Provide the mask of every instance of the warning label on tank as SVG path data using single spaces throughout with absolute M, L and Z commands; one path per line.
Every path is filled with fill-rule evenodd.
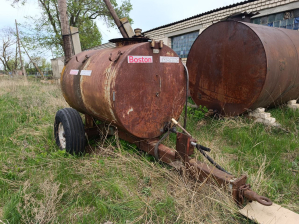
M 92 70 L 81 70 L 80 75 L 85 76 L 91 76 Z
M 152 56 L 128 56 L 128 63 L 153 63 L 153 61 Z
M 160 63 L 179 63 L 179 57 L 174 57 L 160 56 Z
M 70 70 L 70 75 L 78 75 L 79 70 Z

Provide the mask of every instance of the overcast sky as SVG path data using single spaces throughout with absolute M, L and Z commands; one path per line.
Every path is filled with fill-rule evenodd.
M 131 0 L 133 7 L 130 15 L 134 22 L 132 25 L 133 29 L 140 28 L 144 31 L 193 16 L 198 14 L 235 3 L 240 2 L 240 0 L 149 0 Z M 20 8 L 13 8 L 10 4 L 11 1 L 4 0 L 0 0 L 0 29 L 8 26 L 15 27 L 14 22 L 16 18 L 19 23 L 24 23 L 26 14 L 31 16 L 38 15 L 40 12 L 37 4 L 37 0 L 29 0 L 28 3 Z M 102 20 L 96 20 L 103 37 L 103 43 L 107 43 L 109 39 L 121 37 L 117 29 L 107 29 Z M 117 0 L 120 4 L 121 0 Z
M 184 19 L 204 12 L 235 3 L 241 1 L 231 0 L 149 0 L 131 0 L 132 6 L 133 4 L 133 9 L 130 15 L 134 22 L 132 25 L 133 29 L 140 28 L 145 31 L 170 23 Z M 103 43 L 107 43 L 109 39 L 122 36 L 115 30 L 109 32 L 102 22 L 98 21 L 98 28 L 102 31 Z

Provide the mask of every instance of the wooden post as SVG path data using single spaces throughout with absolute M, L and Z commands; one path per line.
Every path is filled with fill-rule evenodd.
M 76 27 L 72 27 L 71 25 L 70 30 L 70 31 L 72 35 L 72 40 L 74 51 L 74 53 L 75 55 L 81 52 L 82 52 L 80 40 L 79 35 L 78 28 Z
M 26 81 L 27 81 L 27 77 L 25 69 L 23 63 L 21 54 L 20 45 L 19 35 L 18 33 L 17 20 L 15 20 L 16 28 L 17 40 L 19 51 L 20 61 L 22 70 L 22 74 L 23 74 Z
M 126 32 L 116 13 L 114 9 L 109 0 L 104 0 L 105 3 L 113 18 L 123 37 L 124 38 L 129 38 L 129 37 Z
M 16 50 L 15 61 L 14 70 L 12 71 L 12 75 L 15 76 L 17 72 L 16 72 L 18 64 L 17 62 L 18 56 L 18 45 L 16 42 Z
M 59 14 L 61 25 L 62 36 L 64 49 L 65 59 L 64 63 L 67 64 L 67 63 L 70 59 L 72 55 L 72 50 L 70 32 L 69 24 L 67 14 L 67 5 L 66 0 L 58 0 L 58 4 Z

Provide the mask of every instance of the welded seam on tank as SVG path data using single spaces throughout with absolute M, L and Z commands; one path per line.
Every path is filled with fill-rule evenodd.
M 88 76 L 80 76 L 80 88 L 81 96 L 84 106 L 86 112 L 92 114 L 96 115 L 96 117 L 100 118 L 103 120 L 109 120 L 111 119 L 94 109 L 94 105 L 89 103 L 90 98 L 84 94 L 86 91 L 86 87 L 84 90 L 84 84 L 90 82 L 87 80 L 91 78 Z M 89 69 L 88 66 L 90 65 L 92 58 L 97 58 L 99 54 L 104 53 L 102 52 L 106 51 L 110 49 L 97 49 L 95 50 L 89 50 L 91 51 L 95 51 L 90 54 L 89 53 L 89 57 L 84 64 L 79 67 L 81 73 L 81 70 Z M 93 76 L 97 76 L 97 70 L 94 70 L 93 72 Z
M 91 111 L 98 116 L 99 116 L 99 113 L 96 111 L 91 108 L 93 107 L 88 106 L 87 99 L 85 97 L 84 93 L 84 89 L 83 85 L 85 80 L 86 79 L 90 77 L 81 75 L 80 78 L 80 90 L 81 96 L 85 110 L 87 111 L 89 110 Z M 80 73 L 83 69 L 84 71 L 89 65 L 91 60 L 89 59 L 91 58 L 87 59 L 87 61 L 86 61 L 84 66 L 80 68 Z
M 112 86 L 113 84 L 113 88 L 115 86 L 116 70 L 117 72 L 116 65 L 113 69 L 112 67 L 115 62 L 113 62 L 106 68 L 105 73 L 106 78 L 104 86 L 104 97 L 106 102 L 108 103 L 109 107 L 110 108 L 108 108 L 113 119 L 116 123 L 117 120 L 114 113 L 113 108 L 113 102 L 111 102 L 111 90 L 113 89 Z
M 116 78 L 116 71 L 120 69 L 122 67 L 122 63 L 126 63 L 126 60 L 119 60 L 117 64 L 117 65 L 114 66 L 114 71 L 111 72 L 111 65 L 112 67 L 113 63 L 106 69 L 106 75 L 108 75 L 110 81 L 109 84 L 109 88 L 113 88 L 114 89 L 116 84 L 117 84 L 115 80 Z M 117 92 L 115 92 L 115 102 L 113 102 L 111 103 L 110 93 L 105 87 L 105 91 L 107 91 L 106 95 L 105 93 L 107 100 L 108 98 L 109 105 L 111 105 L 111 108 L 109 108 L 114 118 L 117 122 L 119 124 L 124 128 L 127 130 L 127 129 L 126 125 L 123 124 L 122 119 L 122 118 L 118 116 L 118 114 L 113 112 L 113 108 L 115 108 L 114 104 L 116 104 L 117 100 Z M 125 47 L 125 51 L 121 57 L 127 57 L 129 53 L 145 43 L 138 43 L 140 44 L 136 44 L 124 46 Z M 113 73 L 114 78 L 112 83 L 112 77 L 111 79 L 109 73 Z M 114 86 L 111 86 L 111 82 L 113 85 Z M 109 72 L 108 70 L 109 67 Z M 107 79 L 108 81 L 108 78 Z
M 292 78 L 294 78 L 293 85 L 290 86 L 278 97 L 281 98 L 290 91 L 292 90 L 295 85 L 296 74 L 297 76 L 298 74 L 298 69 L 299 63 L 297 63 L 297 65 L 296 69 L 297 69 L 294 77 Z M 287 33 L 282 30 L 281 29 L 283 28 L 278 29 L 280 28 L 275 28 L 287 36 L 291 42 L 294 48 L 295 50 L 296 48 L 297 62 L 299 62 L 298 53 L 297 47 L 296 46 L 292 40 L 287 34 Z
M 64 70 L 63 74 L 61 78 L 61 86 L 63 95 L 67 103 L 72 107 L 76 109 L 81 112 L 83 111 L 81 109 L 77 104 L 83 103 L 82 98 L 81 96 L 75 98 L 81 100 L 81 102 L 75 102 L 75 101 L 72 94 L 76 94 L 77 93 L 81 95 L 80 90 L 80 86 L 78 86 L 79 82 L 78 83 L 79 78 L 76 76 L 70 76 L 66 75 L 70 72 L 70 67 L 72 64 L 74 57 L 72 57 L 65 67 Z M 78 90 L 79 88 L 79 92 Z
M 255 31 L 255 30 L 250 27 L 250 26 L 243 22 L 239 21 L 237 21 L 237 22 L 242 24 L 246 26 L 251 30 L 252 30 L 254 34 L 258 37 L 258 39 L 260 42 L 263 48 L 265 58 L 264 58 L 266 62 L 266 65 L 265 72 L 266 70 L 265 79 L 263 79 L 263 84 L 261 88 L 260 88 L 261 90 L 257 97 L 251 101 L 250 106 L 249 104 L 247 109 L 255 109 L 257 108 L 252 108 L 252 105 L 254 105 L 260 97 L 264 89 L 265 83 L 266 85 L 266 80 L 268 77 L 268 63 L 266 51 L 264 44 L 260 37 Z
M 273 101 L 269 104 L 271 104 L 282 98 L 283 94 L 284 95 L 292 89 L 294 85 L 290 87 L 288 87 L 288 89 L 284 91 L 284 93 L 279 92 L 281 93 L 280 94 L 278 97 L 274 98 L 273 99 L 272 95 L 273 91 L 271 94 L 268 90 L 265 89 L 265 91 L 271 99 Z M 281 30 L 281 28 L 272 27 L 272 28 L 281 32 L 284 34 L 287 34 Z M 280 91 L 281 91 L 281 88 L 278 81 L 277 82 L 275 85 L 275 86 L 279 86 L 280 87 Z M 268 67 L 268 59 L 267 61 L 267 69 Z M 287 38 L 291 38 L 287 35 L 285 35 L 289 37 Z M 268 68 L 267 70 L 267 75 L 268 73 Z M 298 60 L 298 56 L 297 54 L 297 58 Z M 268 75 L 266 78 L 267 80 Z M 291 42 L 293 43 L 292 40 Z M 264 43 L 263 46 L 264 48 Z M 267 82 L 266 80 L 265 83 Z M 297 50 L 296 51 L 297 53 Z M 264 87 L 263 88 L 264 90 Z
M 170 120 L 168 121 L 171 121 L 171 118 L 176 118 L 177 120 L 180 115 L 185 105 L 183 103 L 181 107 L 181 108 L 178 109 L 177 107 L 172 107 L 172 108 L 171 115 L 172 113 Z M 173 105 L 177 105 L 179 104 L 175 103 L 174 102 L 178 101 L 176 102 L 180 102 L 182 99 L 180 98 L 184 98 L 186 97 L 182 95 L 183 90 L 185 93 L 185 88 L 187 87 L 184 87 L 180 90 L 182 91 L 177 92 L 176 96 L 174 98 L 173 102 Z M 177 113 L 177 116 L 176 113 L 176 111 L 180 111 L 180 113 Z
M 60 80 L 60 84 L 61 82 L 60 87 L 64 98 L 67 102 L 69 104 L 68 100 L 67 99 L 67 94 L 66 96 L 65 91 L 63 91 L 64 86 L 63 83 L 63 79 L 66 68 L 66 65 L 65 65 L 62 70 Z

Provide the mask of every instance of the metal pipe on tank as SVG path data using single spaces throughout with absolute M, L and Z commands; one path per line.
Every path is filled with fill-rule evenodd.
M 211 26 L 204 31 L 195 41 L 188 56 L 187 65 L 190 76 L 190 92 L 193 99 L 197 105 L 203 105 L 210 109 L 214 109 L 226 115 L 239 115 L 249 110 L 253 110 L 259 107 L 265 107 L 278 105 L 299 97 L 299 61 L 298 57 L 299 51 L 299 32 L 291 30 L 264 26 L 248 23 L 233 21 L 222 21 Z
M 126 32 L 116 13 L 112 5 L 111 4 L 110 0 L 104 0 L 105 3 L 115 22 L 115 23 L 120 31 L 124 39 L 125 38 L 129 38 L 129 37 Z

